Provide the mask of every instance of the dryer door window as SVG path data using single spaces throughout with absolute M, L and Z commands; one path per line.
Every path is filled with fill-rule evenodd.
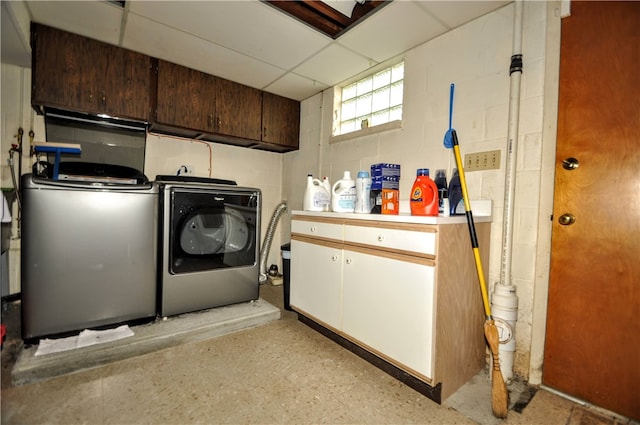
M 234 267 L 251 266 L 257 262 L 257 237 L 256 232 L 257 208 L 253 197 L 249 195 L 215 192 L 186 191 L 175 188 L 171 193 L 172 205 L 170 222 L 169 261 L 170 273 L 175 274 Z

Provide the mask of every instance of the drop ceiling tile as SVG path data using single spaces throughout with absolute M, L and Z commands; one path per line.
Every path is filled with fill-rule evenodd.
M 404 1 L 394 1 L 339 38 L 338 42 L 342 45 L 361 54 L 369 57 L 378 62 L 382 62 L 407 51 L 416 46 L 446 31 L 446 27 L 426 12 L 414 2 Z M 453 4 L 457 2 L 449 2 Z
M 32 20 L 36 22 L 111 44 L 117 45 L 119 41 L 121 24 L 123 15 L 123 9 L 117 5 L 106 2 L 88 1 L 27 1 L 27 6 L 31 13 Z
M 284 69 L 291 69 L 311 55 L 329 44 L 331 40 L 272 7 L 257 0 L 249 1 L 182 1 L 178 2 L 154 1 L 131 2 L 130 13 L 140 14 L 158 22 L 189 33 L 227 48 Z
M 377 64 L 376 63 L 335 43 L 312 57 L 308 60 L 293 70 L 294 73 L 325 85 L 332 86 L 337 84 Z
M 273 93 L 278 94 L 282 96 L 301 101 L 308 98 L 329 87 L 329 86 L 292 73 L 288 73 L 279 79 L 265 87 L 264 90 Z
M 202 39 L 162 25 L 137 15 L 131 14 L 128 19 L 123 42 L 123 47 L 165 60 L 250 86 L 261 89 L 267 84 L 281 76 L 285 71 L 265 63 L 256 60 Z M 148 36 L 153 33 L 153 37 Z
M 511 2 L 506 0 L 494 1 L 487 0 L 479 1 L 426 1 L 422 0 L 416 2 L 422 9 L 434 16 L 448 27 L 447 29 L 453 29 L 483 15 L 499 8 Z

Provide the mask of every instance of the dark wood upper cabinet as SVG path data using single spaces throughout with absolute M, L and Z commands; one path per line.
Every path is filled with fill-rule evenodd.
M 260 140 L 261 132 L 261 121 L 262 93 L 260 90 L 224 79 L 218 78 L 216 81 L 216 109 L 217 123 L 216 133 L 222 135 L 238 137 L 251 140 Z
M 139 118 L 147 122 L 150 118 L 150 97 L 152 88 L 151 81 L 151 58 L 143 54 L 109 45 L 105 48 L 107 60 L 106 71 L 106 80 L 104 84 L 106 94 L 105 101 L 107 114 L 122 117 Z
M 158 60 L 158 79 L 156 115 L 154 121 L 163 126 L 172 126 L 184 128 L 183 136 L 194 137 L 201 132 L 215 132 L 216 110 L 216 97 L 215 83 L 216 77 L 182 66 L 161 60 Z
M 32 24 L 32 105 L 38 109 L 48 106 L 93 114 L 106 114 L 121 118 L 127 118 L 148 121 L 150 109 L 151 77 L 151 58 L 145 55 L 42 25 Z
M 262 126 L 262 141 L 271 144 L 279 145 L 288 150 L 293 150 L 298 149 L 299 145 L 300 117 L 300 102 L 270 93 L 264 92 L 263 97 Z
M 93 114 L 106 114 L 119 118 L 133 119 L 148 122 L 151 131 L 252 148 L 280 152 L 297 150 L 299 146 L 300 102 L 279 96 L 179 65 L 46 26 L 33 23 L 32 28 L 32 105 L 40 112 L 47 107 Z

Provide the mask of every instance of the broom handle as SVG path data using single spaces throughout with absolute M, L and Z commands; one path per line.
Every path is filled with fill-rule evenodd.
M 487 319 L 492 320 L 491 308 L 489 304 L 486 284 L 478 244 L 477 238 L 470 202 L 468 195 L 465 175 L 459 147 L 457 135 L 456 131 L 452 129 L 451 133 L 453 141 L 453 146 L 456 163 L 460 179 L 463 198 L 471 240 L 478 278 L 480 283 L 481 291 L 485 313 Z

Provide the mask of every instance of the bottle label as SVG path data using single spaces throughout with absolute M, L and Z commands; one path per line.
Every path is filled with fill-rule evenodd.
M 422 188 L 418 186 L 416 186 L 413 191 L 411 197 L 411 201 L 418 202 L 422 202 L 423 197 Z
M 313 199 L 313 206 L 316 207 L 323 208 L 328 207 L 330 201 L 327 193 L 319 191 L 314 194 Z

